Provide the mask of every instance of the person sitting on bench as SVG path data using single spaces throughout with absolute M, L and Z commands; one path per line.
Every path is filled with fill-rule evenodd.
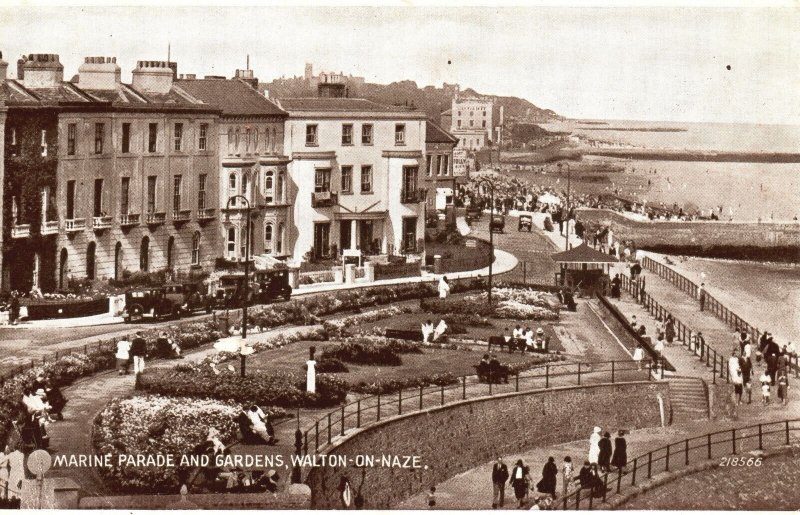
M 514 346 L 509 348 L 509 352 L 514 352 L 514 350 L 518 348 L 523 349 L 524 334 L 524 330 L 518 324 L 515 328 L 512 333 L 513 341 Z
M 250 422 L 251 431 L 257 434 L 269 445 L 273 445 L 275 440 L 274 437 L 274 430 L 271 435 L 270 432 L 271 424 L 269 424 L 268 416 L 257 405 L 252 405 L 248 411 L 247 416 Z
M 45 403 L 50 406 L 50 414 L 59 420 L 63 420 L 62 412 L 67 402 L 67 401 L 59 387 L 54 384 L 52 380 L 49 377 L 45 382 Z
M 524 351 L 532 351 L 535 349 L 534 338 L 534 332 L 529 326 L 525 331 L 525 344 Z
M 448 327 L 443 318 L 438 324 L 435 329 L 432 338 L 433 343 L 438 340 L 443 336 L 446 331 Z
M 545 351 L 547 347 L 546 339 L 544 333 L 543 329 L 541 327 L 536 329 L 536 335 L 534 343 L 534 347 L 536 350 Z

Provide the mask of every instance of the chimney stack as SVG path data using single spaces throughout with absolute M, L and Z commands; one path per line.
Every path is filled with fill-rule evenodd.
M 1 50 L 0 53 L 0 81 L 4 81 L 7 79 L 7 75 L 9 63 L 3 60 L 3 56 Z
M 121 69 L 116 63 L 116 57 L 86 57 L 84 62 L 79 68 L 79 83 L 81 88 L 93 90 L 114 90 L 118 88 L 121 82 Z
M 248 69 L 244 70 L 238 68 L 235 72 L 235 79 L 238 79 L 246 83 L 254 89 L 258 89 L 258 79 L 254 77 L 253 70 Z
M 20 80 L 23 80 L 24 87 L 35 88 L 47 88 L 54 87 L 63 81 L 63 65 L 60 63 L 58 54 L 30 54 L 18 61 L 18 75 Z
M 177 75 L 177 64 L 165 61 L 137 61 L 137 65 L 132 74 L 132 86 L 139 91 L 160 94 L 165 94 L 170 91 L 174 79 Z

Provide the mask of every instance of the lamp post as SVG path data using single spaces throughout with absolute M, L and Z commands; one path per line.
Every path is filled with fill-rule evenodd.
M 571 175 L 571 171 L 569 162 L 562 163 L 567 167 L 568 178 L 567 186 L 566 209 L 566 219 L 565 242 L 565 250 L 569 250 L 569 230 L 570 208 L 570 195 Z M 559 162 L 558 167 L 560 172 L 563 164 Z
M 245 242 L 244 287 L 244 296 L 242 302 L 242 345 L 240 348 L 240 369 L 241 377 L 245 377 L 246 369 L 246 355 L 244 352 L 244 342 L 247 336 L 247 310 L 250 290 L 249 285 L 249 269 L 250 247 L 250 230 L 251 208 L 249 200 L 243 195 L 237 194 L 229 198 L 226 204 L 226 210 L 230 210 L 231 202 L 239 199 L 244 201 L 246 211 Z
M 490 258 L 488 280 L 488 302 L 491 306 L 492 300 L 492 284 L 493 270 L 494 248 L 492 224 L 494 209 L 495 206 L 494 201 L 494 186 L 492 182 L 486 178 L 483 178 L 478 181 L 478 184 L 484 184 L 490 189 L 490 220 L 489 220 Z

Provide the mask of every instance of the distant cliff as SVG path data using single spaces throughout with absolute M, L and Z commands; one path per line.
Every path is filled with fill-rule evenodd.
M 350 96 L 364 98 L 383 104 L 412 106 L 425 111 L 432 120 L 439 121 L 441 113 L 451 108 L 451 102 L 456 90 L 454 85 L 446 85 L 440 88 L 429 86 L 421 88 L 413 81 L 399 81 L 387 85 L 371 83 L 349 84 Z M 481 93 L 468 89 L 461 91 L 461 95 L 474 95 L 494 98 L 497 106 L 503 106 L 506 120 L 522 122 L 544 122 L 563 118 L 551 110 L 543 109 L 522 98 L 498 96 Z M 260 91 L 268 90 L 270 98 L 286 98 L 316 96 L 316 92 L 310 82 L 301 77 L 276 79 L 268 83 L 259 83 Z

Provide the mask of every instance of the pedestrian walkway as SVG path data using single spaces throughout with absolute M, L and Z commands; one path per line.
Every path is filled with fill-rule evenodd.
M 725 418 L 683 422 L 663 428 L 647 428 L 633 431 L 625 437 L 628 443 L 628 457 L 631 458 L 675 442 L 716 431 L 730 430 L 738 427 L 793 418 L 800 412 L 800 399 L 790 388 L 790 401 L 786 406 L 761 404 L 759 396 L 755 394 L 752 404 L 745 403 L 738 407 L 736 420 Z M 647 274 L 647 292 L 652 295 L 675 316 L 692 329 L 702 331 L 706 338 L 707 343 L 721 350 L 727 349 L 728 330 L 720 320 L 706 312 L 700 312 L 697 302 L 652 274 Z M 437 508 L 454 510 L 465 509 L 489 509 L 492 502 L 491 461 L 437 485 Z M 560 468 L 564 456 L 572 456 L 576 476 L 588 452 L 588 438 L 591 428 L 587 428 L 587 439 L 543 448 L 533 449 L 519 455 L 503 456 L 510 470 L 517 459 L 522 459 L 530 467 L 534 485 L 540 479 L 542 468 L 548 457 L 553 456 Z M 666 381 L 670 376 L 697 377 L 711 383 L 715 380 L 712 372 L 689 347 L 679 342 L 665 347 L 664 355 L 677 369 L 673 374 L 665 373 Z M 638 321 L 645 324 L 649 334 L 653 334 L 656 321 L 643 307 L 627 294 L 623 294 L 623 298 L 612 300 L 626 317 L 636 316 Z M 426 500 L 424 492 L 406 500 L 394 507 L 401 509 L 424 509 Z M 506 508 L 517 507 L 510 485 L 506 490 Z M 612 505 L 595 502 L 595 509 L 609 509 Z M 559 474 L 557 492 L 563 492 L 562 478 Z M 601 428 L 614 434 L 619 428 Z M 753 375 L 760 374 L 761 365 L 757 365 Z M 622 494 L 633 487 L 627 486 L 622 489 Z

